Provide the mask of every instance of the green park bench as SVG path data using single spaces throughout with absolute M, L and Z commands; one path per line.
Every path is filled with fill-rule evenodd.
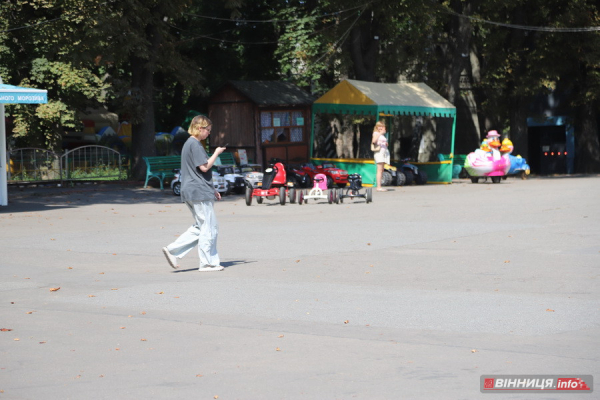
M 163 184 L 164 179 L 174 177 L 173 169 L 181 169 L 181 156 L 177 155 L 175 156 L 165 156 L 143 157 L 147 165 L 146 179 L 144 188 L 146 188 L 149 180 L 156 177 L 159 181 L 161 190 L 164 189 Z
M 229 152 L 224 152 L 219 155 L 219 158 L 221 165 L 236 165 L 235 159 L 233 153 Z
M 165 156 L 143 157 L 147 165 L 146 178 L 144 188 L 146 188 L 150 179 L 155 178 L 159 180 L 161 189 L 164 189 L 163 184 L 165 179 L 174 177 L 173 169 L 181 169 L 181 156 L 177 155 L 175 156 Z M 233 154 L 234 153 L 227 152 L 219 154 L 219 159 L 222 165 L 235 165 L 235 160 Z

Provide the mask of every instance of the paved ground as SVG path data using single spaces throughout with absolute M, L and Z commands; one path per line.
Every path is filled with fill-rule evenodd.
M 589 374 L 600 380 L 600 176 L 502 181 L 498 184 L 457 181 L 453 184 L 403 187 L 387 193 L 375 193 L 373 204 L 349 200 L 342 205 L 316 204 L 280 206 L 273 201 L 247 207 L 241 196 L 228 197 L 216 205 L 220 226 L 219 248 L 225 271 L 199 274 L 197 253 L 188 255 L 177 272 L 169 268 L 160 250 L 192 223 L 186 208 L 167 190 L 115 185 L 33 189 L 9 188 L 9 206 L 0 208 L 0 268 L 2 272 L 0 299 L 0 399 L 486 399 L 598 399 L 598 386 L 592 394 L 480 394 L 479 376 L 494 374 Z

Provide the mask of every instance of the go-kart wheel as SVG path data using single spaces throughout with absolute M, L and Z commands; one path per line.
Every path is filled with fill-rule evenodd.
M 265 199 L 261 196 L 258 196 L 256 199 L 258 204 L 262 204 L 263 203 L 263 199 Z
M 180 196 L 181 194 L 181 182 L 176 182 L 173 186 L 173 194 L 177 196 Z
M 302 205 L 304 201 L 304 196 L 303 191 L 299 191 L 298 200 L 299 205 Z
M 333 203 L 333 189 L 330 189 L 327 197 L 328 199 L 328 203 L 331 204 Z
M 337 204 L 339 204 L 339 198 L 340 190 L 335 190 L 334 195 L 334 202 Z
M 307 174 L 306 177 L 305 182 L 305 186 L 303 187 L 307 188 L 311 188 L 312 186 L 312 180 L 310 176 L 310 175 Z
M 425 171 L 421 170 L 419 170 L 417 174 L 414 178 L 417 185 L 423 185 L 427 183 L 428 177 Z
M 478 177 L 472 177 L 470 178 L 472 183 L 478 183 L 479 179 Z
M 246 205 L 249 206 L 252 204 L 252 191 L 254 190 L 249 187 L 246 187 L 245 193 L 245 197 Z M 258 202 L 258 199 L 257 200 Z
M 284 188 L 280 188 L 279 191 L 279 198 L 281 206 L 286 204 L 286 195 L 285 190 Z
M 366 191 L 366 202 L 367 204 L 371 202 L 372 202 L 372 188 L 367 188 Z
M 405 177 L 405 185 L 409 186 L 413 183 L 414 179 L 414 175 L 413 171 L 409 169 L 406 169 L 402 171 L 404 173 Z
M 391 173 L 387 171 L 383 171 L 381 181 L 381 185 L 384 186 L 390 186 L 392 183 L 392 178 L 393 180 Z
M 405 185 L 406 181 L 406 177 L 404 173 L 400 171 L 397 171 L 396 180 L 396 184 L 397 186 L 401 186 Z
M 340 190 L 339 197 L 338 195 L 339 199 L 339 202 L 342 203 L 343 203 L 344 196 L 343 191 L 344 190 Z
M 290 204 L 294 204 L 296 201 L 296 191 L 294 188 L 290 188 L 288 191 L 289 200 Z
M 501 177 L 499 176 L 492 176 L 491 179 L 493 183 L 500 183 L 501 181 Z

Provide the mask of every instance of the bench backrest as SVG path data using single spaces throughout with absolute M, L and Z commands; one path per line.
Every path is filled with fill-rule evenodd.
M 170 171 L 175 168 L 181 168 L 181 156 L 157 156 L 155 157 L 143 157 L 147 165 L 148 171 Z
M 147 165 L 149 171 L 170 171 L 175 168 L 180 168 L 181 164 L 181 156 L 178 155 L 174 156 L 165 156 L 143 157 Z M 220 165 L 236 165 L 235 160 L 233 153 L 228 152 L 224 152 L 219 155 Z M 210 158 L 211 154 L 208 155 Z
M 236 164 L 235 159 L 233 153 L 229 152 L 224 152 L 219 155 L 219 156 L 222 165 L 234 165 Z
M 220 154 L 218 158 L 219 162 L 214 164 L 217 165 L 236 165 L 235 159 L 233 153 L 229 152 L 225 152 Z M 213 154 L 208 154 L 209 158 Z

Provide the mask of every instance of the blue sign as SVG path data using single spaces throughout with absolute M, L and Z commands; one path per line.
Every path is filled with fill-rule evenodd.
M 21 87 L 4 84 L 0 84 L 0 103 L 7 104 L 38 104 L 47 103 L 47 91 L 39 89 Z

